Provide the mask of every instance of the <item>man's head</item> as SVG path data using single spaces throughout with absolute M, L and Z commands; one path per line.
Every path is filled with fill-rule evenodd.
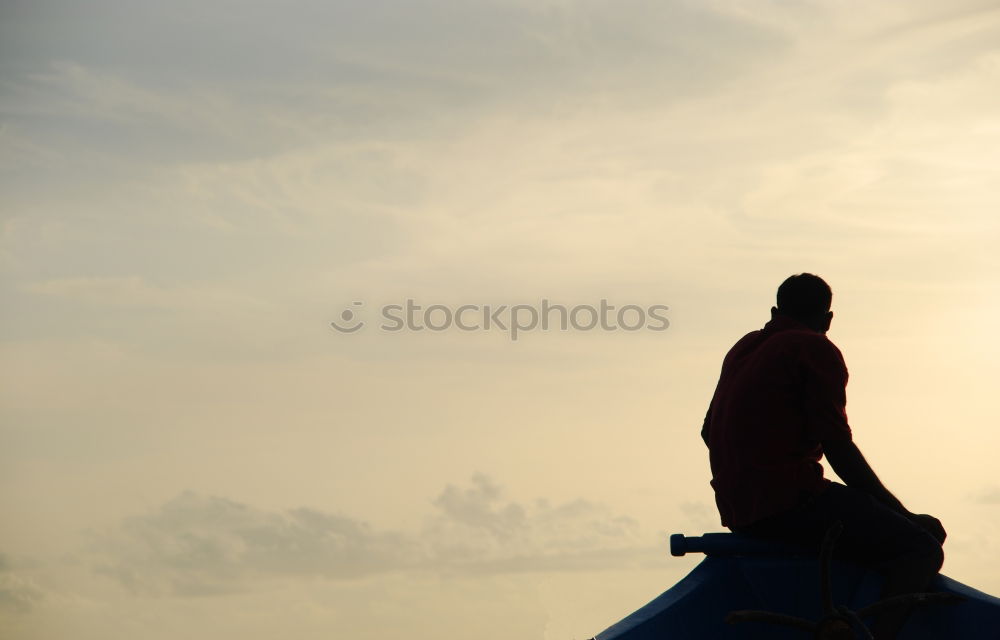
M 788 277 L 779 287 L 777 293 L 777 306 L 772 308 L 772 316 L 779 314 L 792 318 L 821 333 L 826 333 L 829 329 L 833 314 L 830 310 L 832 298 L 832 291 L 827 283 L 820 277 L 806 272 Z

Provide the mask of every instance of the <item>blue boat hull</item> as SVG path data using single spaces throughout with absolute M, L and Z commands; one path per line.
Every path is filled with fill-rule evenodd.
M 727 624 L 723 619 L 733 610 L 761 610 L 786 614 L 817 622 L 822 616 L 820 592 L 819 561 L 814 557 L 765 554 L 760 555 L 710 555 L 676 585 L 631 615 L 596 636 L 593 640 L 802 640 L 810 636 L 806 631 L 764 622 L 746 622 Z M 963 597 L 962 601 L 927 603 L 914 610 L 898 640 L 1000 640 L 1000 600 L 939 574 L 928 591 L 955 593 Z M 834 602 L 856 611 L 878 601 L 881 581 L 877 574 L 854 565 L 834 562 L 831 573 Z

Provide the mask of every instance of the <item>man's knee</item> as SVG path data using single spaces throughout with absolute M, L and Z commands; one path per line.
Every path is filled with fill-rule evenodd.
M 928 535 L 929 542 L 925 543 L 926 550 L 925 557 L 927 558 L 928 566 L 933 568 L 933 573 L 938 573 L 943 566 L 944 558 L 944 554 L 942 545 L 932 537 Z
M 908 564 L 914 569 L 918 568 L 930 575 L 938 573 L 943 566 L 944 554 L 941 544 L 929 534 L 924 533 L 923 535 L 915 536 L 907 547 L 905 555 L 900 560 Z

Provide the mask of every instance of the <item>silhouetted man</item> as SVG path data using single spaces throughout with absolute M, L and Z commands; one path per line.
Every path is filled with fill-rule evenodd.
M 818 549 L 828 528 L 838 519 L 844 526 L 835 553 L 874 568 L 886 577 L 882 597 L 924 591 L 943 563 L 944 529 L 935 517 L 911 513 L 883 486 L 853 441 L 845 410 L 848 372 L 839 349 L 826 337 L 833 315 L 830 309 L 832 291 L 820 277 L 805 273 L 789 277 L 777 290 L 777 307 L 771 308 L 771 320 L 760 330 L 749 333 L 735 344 L 724 359 L 720 378 L 702 428 L 702 437 L 709 448 L 713 487 L 722 524 L 735 532 L 804 544 Z M 894 638 L 909 611 L 898 609 L 879 617 L 874 630 L 878 639 Z M 845 485 L 825 479 L 820 461 L 823 454 Z

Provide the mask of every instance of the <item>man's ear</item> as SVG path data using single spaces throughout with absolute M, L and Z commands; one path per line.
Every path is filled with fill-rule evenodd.
M 830 328 L 833 316 L 834 315 L 832 311 L 828 311 L 824 316 L 823 327 L 823 333 L 826 333 Z
M 778 310 L 776 306 L 772 306 L 771 309 L 771 315 L 772 321 L 778 314 Z

